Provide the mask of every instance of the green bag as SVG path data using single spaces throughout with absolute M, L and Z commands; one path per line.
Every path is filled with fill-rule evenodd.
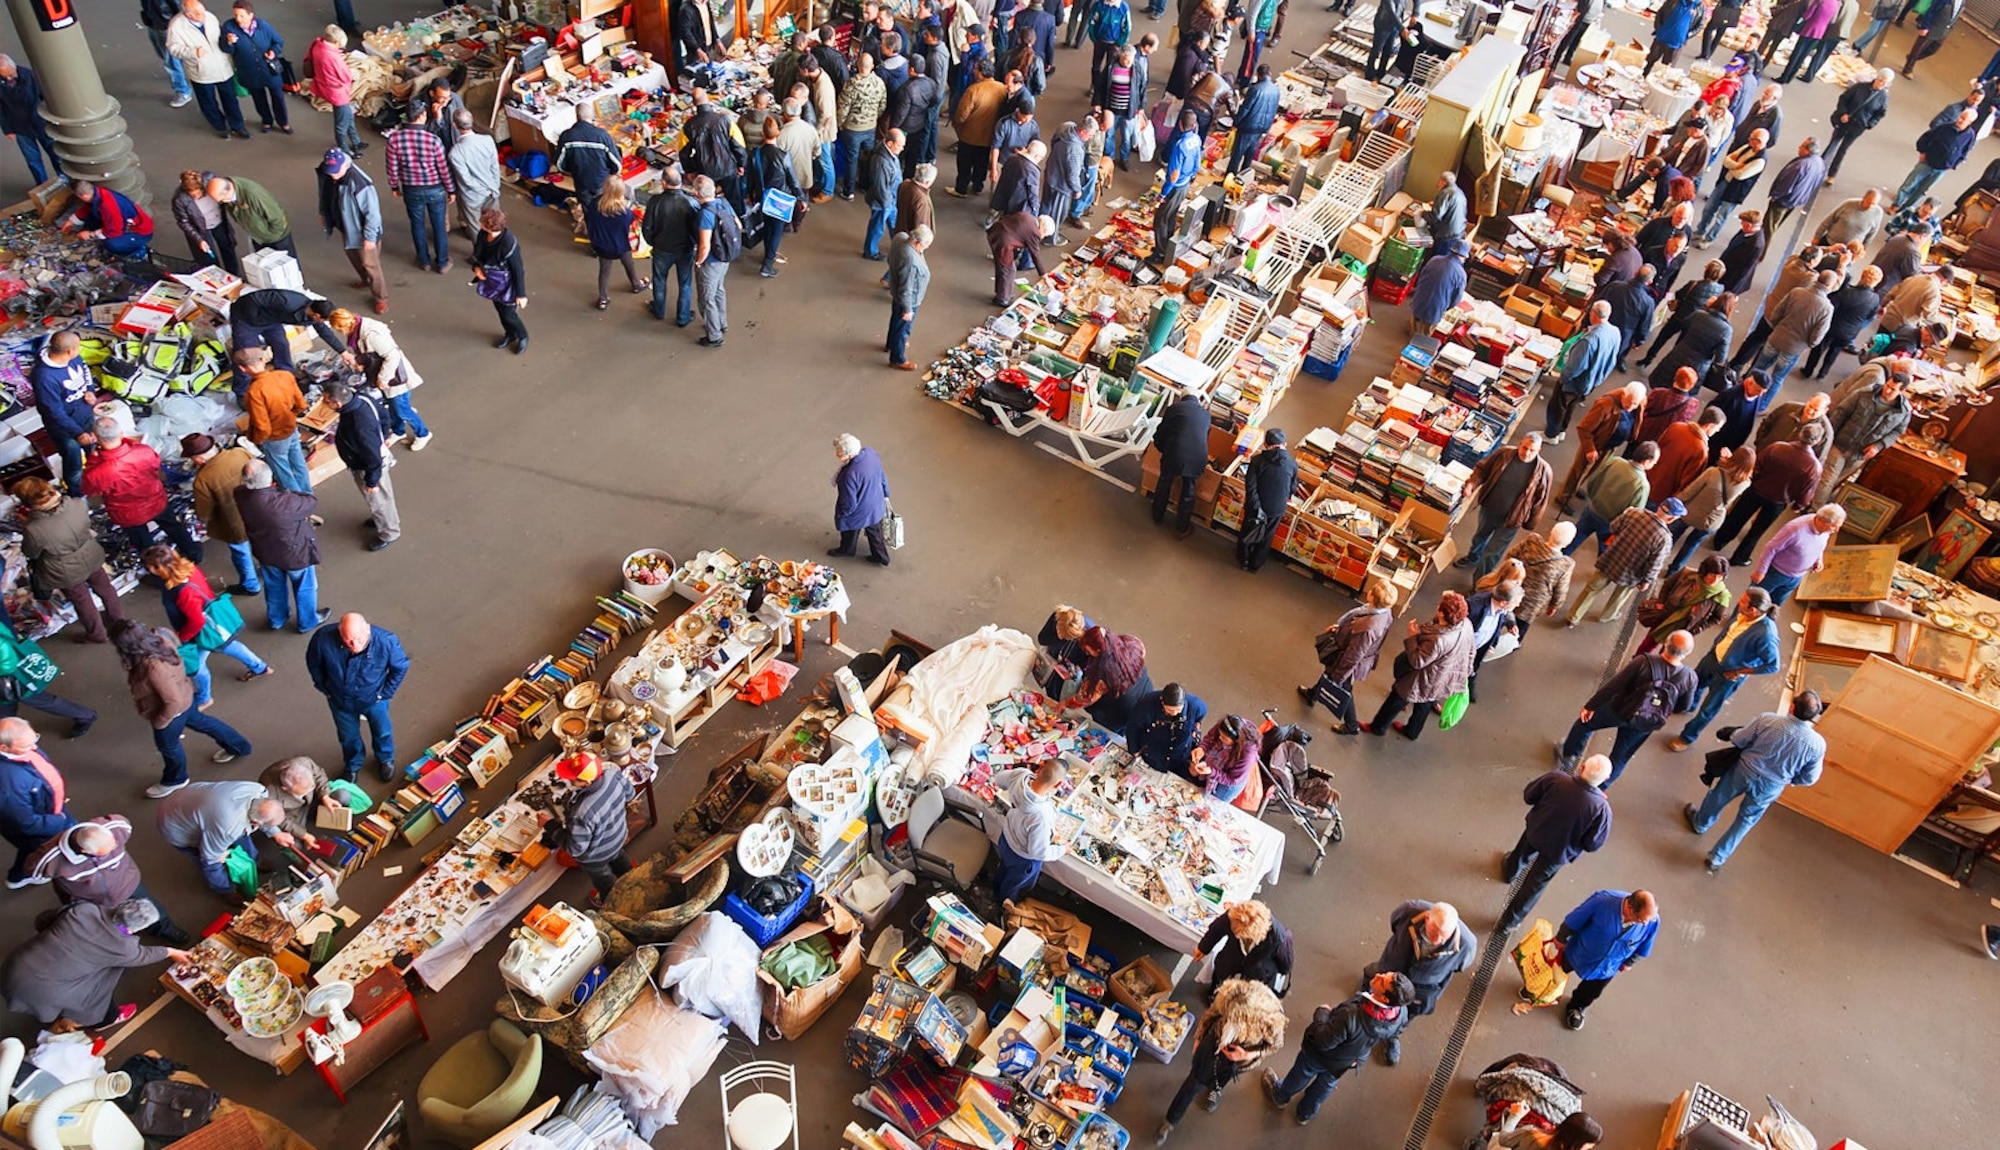
M 329 780 L 327 787 L 328 792 L 338 797 L 356 814 L 365 813 L 373 807 L 373 800 L 367 793 L 354 784 L 342 779 Z
M 226 593 L 211 601 L 205 614 L 205 621 L 194 642 L 200 649 L 213 652 L 225 647 L 244 625 L 244 620 L 231 595 Z
M 1439 729 L 1443 731 L 1450 730 L 1461 722 L 1469 707 L 1469 693 L 1464 689 L 1442 700 L 1439 712 Z
M 259 886 L 256 862 L 239 846 L 231 846 L 224 858 L 224 869 L 229 881 L 238 893 L 247 899 L 255 896 Z

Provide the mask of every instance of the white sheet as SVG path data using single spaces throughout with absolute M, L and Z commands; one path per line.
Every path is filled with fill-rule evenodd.
M 640 1136 L 649 1142 L 663 1125 L 677 1124 L 678 1110 L 695 1085 L 704 1079 L 725 1044 L 727 1030 L 721 1023 L 675 1005 L 657 991 L 642 994 L 618 1023 L 585 1052 L 585 1059 L 601 1073 L 603 1082 L 618 1098 Z
M 989 706 L 1027 681 L 1037 649 L 1034 639 L 1018 630 L 988 625 L 924 658 L 910 673 L 911 705 L 938 733 L 912 761 L 909 778 L 948 787 L 956 784 L 965 771 L 972 751 L 986 733 Z

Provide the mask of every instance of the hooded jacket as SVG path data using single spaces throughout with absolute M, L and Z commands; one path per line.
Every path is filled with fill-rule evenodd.
M 38 582 L 48 589 L 66 588 L 84 583 L 93 573 L 102 569 L 106 556 L 93 531 L 86 503 L 81 498 L 65 497 L 53 511 L 26 511 L 22 529 L 24 554 L 31 564 Z
M 101 499 L 114 524 L 120 527 L 130 527 L 150 522 L 166 511 L 168 499 L 160 473 L 161 459 L 152 448 L 135 439 L 125 439 L 112 446 L 101 446 L 87 457 L 81 481 L 84 494 Z

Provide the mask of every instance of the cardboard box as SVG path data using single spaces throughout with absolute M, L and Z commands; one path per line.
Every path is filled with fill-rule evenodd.
M 1150 958 L 1144 956 L 1112 973 L 1109 981 L 1110 995 L 1113 1000 L 1142 1015 L 1172 994 L 1173 982 L 1169 974 Z M 1142 981 L 1154 988 L 1144 993 L 1136 993 L 1125 985 L 1128 980 Z M 1129 973 L 1129 978 L 1123 979 L 1119 976 Z
M 1541 331 L 1565 340 L 1575 334 L 1583 324 L 1583 311 L 1579 308 L 1554 302 L 1543 305 L 1539 326 Z
M 279 288 L 304 291 L 304 281 L 297 261 L 287 253 L 276 249 L 265 248 L 254 251 L 243 257 L 244 282 L 251 288 Z
M 819 935 L 826 935 L 835 955 L 836 970 L 808 986 L 786 989 L 760 966 L 756 976 L 763 998 L 763 1016 L 786 1040 L 795 1040 L 824 1015 L 861 974 L 862 962 L 861 926 L 838 901 L 825 900 L 823 916 L 803 922 L 777 940 L 765 953 L 766 957 L 782 947 Z
M 1550 302 L 1542 292 L 1516 284 L 1502 295 L 1503 306 L 1509 315 L 1531 326 L 1539 325 L 1544 307 Z
M 1355 223 L 1343 234 L 1338 245 L 1338 251 L 1352 255 L 1366 264 L 1372 265 L 1378 258 L 1386 242 L 1386 236 L 1362 223 Z

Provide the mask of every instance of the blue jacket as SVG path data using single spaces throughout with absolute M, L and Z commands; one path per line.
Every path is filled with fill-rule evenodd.
M 845 463 L 838 472 L 835 483 L 837 494 L 835 513 L 835 527 L 840 531 L 862 530 L 880 523 L 886 514 L 890 494 L 884 470 L 878 455 L 873 448 L 863 447 L 856 456 Z
M 1716 642 L 1700 661 L 1696 671 L 1706 680 L 1731 671 L 1748 670 L 1752 675 L 1772 673 L 1779 669 L 1780 643 L 1776 623 L 1767 615 L 1753 624 L 1739 636 L 1726 653 L 1718 659 L 1717 651 L 1734 619 L 1733 615 L 1718 627 Z
M 1411 317 L 1427 326 L 1435 325 L 1451 307 L 1463 297 L 1467 281 L 1463 258 L 1455 250 L 1432 256 L 1420 270 L 1410 301 Z
M 247 87 L 272 87 L 280 85 L 281 79 L 275 60 L 266 58 L 267 51 L 282 57 L 284 50 L 284 40 L 269 22 L 259 17 L 251 31 L 247 32 L 232 18 L 222 21 L 220 37 L 221 46 L 231 56 L 238 81 Z
M 1960 165 L 1969 153 L 1975 141 L 1974 131 L 1970 128 L 1962 130 L 1950 123 L 1926 130 L 1917 140 L 1916 147 L 1923 163 L 1936 170 L 1951 170 Z
M 25 133 L 38 138 L 45 135 L 45 128 L 39 115 L 42 93 L 33 70 L 25 65 L 18 65 L 14 81 L 0 80 L 0 131 L 11 134 Z
M 1568 934 L 1563 964 L 1586 980 L 1608 980 L 1639 959 L 1650 955 L 1659 924 L 1658 918 L 1633 925 L 1623 921 L 1623 904 L 1629 892 L 1599 889 L 1563 919 L 1561 926 Z
M 1243 94 L 1235 118 L 1236 127 L 1239 133 L 1253 133 L 1261 134 L 1267 131 L 1275 121 L 1280 107 L 1280 90 L 1274 81 L 1265 80 L 1253 83 Z
M 1159 691 L 1141 699 L 1133 708 L 1126 722 L 1125 735 L 1128 749 L 1154 769 L 1184 777 L 1188 775 L 1192 752 L 1199 739 L 1207 713 L 1205 701 L 1191 693 L 1186 694 L 1182 712 L 1177 716 L 1165 715 Z
M 1537 777 L 1526 786 L 1522 796 L 1530 807 L 1522 838 L 1546 863 L 1567 864 L 1584 853 L 1599 850 L 1607 840 L 1613 819 L 1611 806 L 1600 789 L 1563 770 L 1557 768 Z
M 76 822 L 64 811 L 55 809 L 53 791 L 37 770 L 25 760 L 0 753 L 0 836 L 23 853 L 34 850 Z
M 1095 43 L 1122 45 L 1126 43 L 1130 29 L 1130 7 L 1124 0 L 1097 0 L 1090 14 L 1088 29 L 1089 38 Z
M 1164 167 L 1162 189 L 1163 193 L 1171 193 L 1186 188 L 1198 168 L 1202 152 L 1202 139 L 1196 131 L 1190 130 L 1176 133 L 1168 145 Z
M 1789 785 L 1811 786 L 1820 780 L 1827 744 L 1811 722 L 1780 713 L 1764 713 L 1739 728 L 1730 741 L 1743 752 L 1735 772 L 1740 772 L 1753 795 L 1772 800 Z
M 1561 386 L 1563 391 L 1573 396 L 1587 395 L 1605 380 L 1615 367 L 1621 343 L 1621 332 L 1616 325 L 1608 321 L 1588 328 L 1569 347 L 1561 373 Z
M 369 645 L 359 653 L 351 652 L 342 643 L 338 620 L 319 626 L 308 645 L 307 665 L 314 687 L 327 697 L 332 706 L 343 713 L 358 714 L 396 694 L 407 674 L 411 664 L 397 635 L 381 626 L 373 626 Z
M 1677 51 L 1687 42 L 1698 23 L 1703 19 L 1704 11 L 1700 0 L 1671 0 L 1656 14 L 1654 40 Z
M 74 356 L 67 365 L 56 366 L 38 353 L 31 376 L 37 407 L 52 434 L 73 441 L 79 436 L 92 430 L 94 415 L 91 400 L 95 387 L 91 374 L 80 355 Z

